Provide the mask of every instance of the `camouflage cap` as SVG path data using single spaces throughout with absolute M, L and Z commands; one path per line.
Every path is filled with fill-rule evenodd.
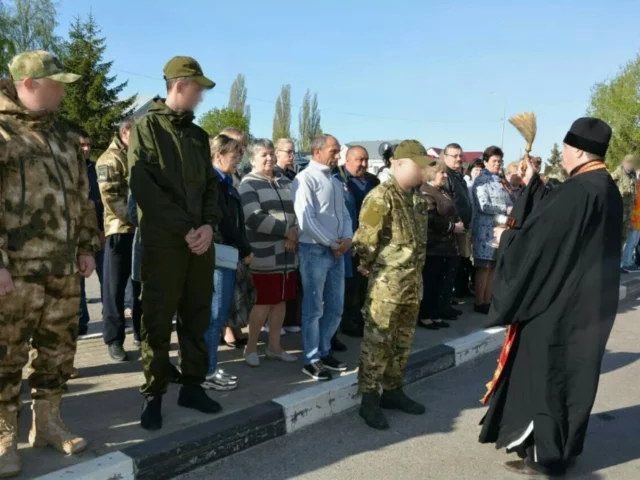
M 396 148 L 394 154 L 394 159 L 402 159 L 406 158 L 410 159 L 420 167 L 426 167 L 434 165 L 437 161 L 429 157 L 424 146 L 416 140 L 403 140 Z
M 38 50 L 21 53 L 13 57 L 8 66 L 11 78 L 15 81 L 22 81 L 27 78 L 36 79 L 46 78 L 63 83 L 72 83 L 80 79 L 82 76 L 73 73 L 65 72 L 61 63 L 55 56 L 45 51 Z
M 204 88 L 207 89 L 211 89 L 215 86 L 215 82 L 204 76 L 201 66 L 194 58 L 185 56 L 176 56 L 168 61 L 163 70 L 165 80 L 188 77 Z

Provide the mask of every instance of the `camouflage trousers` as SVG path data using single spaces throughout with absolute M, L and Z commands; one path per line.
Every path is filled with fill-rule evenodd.
M 80 293 L 80 279 L 78 275 L 56 276 L 48 276 L 13 277 L 14 291 L 8 295 L 0 297 L 0 406 L 19 402 L 22 380 L 22 372 L 29 359 L 30 343 L 32 350 L 29 383 L 32 390 L 32 398 L 39 399 L 61 394 L 72 371 L 78 334 Z
M 372 393 L 379 392 L 381 383 L 384 390 L 392 390 L 402 387 L 403 372 L 409 357 L 414 336 L 419 309 L 419 304 L 404 305 L 368 300 L 363 310 L 365 327 L 364 336 L 362 341 L 358 380 L 360 393 Z

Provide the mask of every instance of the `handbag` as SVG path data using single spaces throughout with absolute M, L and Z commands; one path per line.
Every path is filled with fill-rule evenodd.
M 230 269 L 235 271 L 237 268 L 239 260 L 239 252 L 236 248 L 226 245 L 214 243 L 215 249 L 215 268 L 225 268 Z

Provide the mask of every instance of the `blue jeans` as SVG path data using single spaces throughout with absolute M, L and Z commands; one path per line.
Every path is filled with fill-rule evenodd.
M 85 287 L 85 278 L 81 276 L 81 289 L 80 312 L 79 324 L 80 326 L 80 333 L 82 334 L 86 333 L 90 319 L 87 305 L 87 301 Z M 95 254 L 95 262 L 96 266 L 95 270 L 99 280 L 100 288 L 100 299 L 102 303 L 103 264 L 104 262 L 104 247 L 100 251 Z
M 228 320 L 231 304 L 234 298 L 234 292 L 236 276 L 236 271 L 225 268 L 216 268 L 213 276 L 214 290 L 212 298 L 212 306 L 210 324 L 205 334 L 205 341 L 208 352 L 208 369 L 207 376 L 212 374 L 217 370 L 218 356 L 218 350 L 223 326 Z
M 630 230 L 626 241 L 624 245 L 623 252 L 623 266 L 634 266 L 633 257 L 634 251 L 640 240 L 640 230 Z
M 329 355 L 331 351 L 331 339 L 338 329 L 341 319 L 344 304 L 345 270 L 344 257 L 336 258 L 330 248 L 312 244 L 299 243 L 300 275 L 303 288 L 302 323 L 302 335 L 305 364 L 309 364 Z

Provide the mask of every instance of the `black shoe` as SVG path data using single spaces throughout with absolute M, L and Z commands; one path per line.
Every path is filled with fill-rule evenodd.
M 315 380 L 320 381 L 328 381 L 333 379 L 332 375 L 330 371 L 325 367 L 321 361 L 316 361 L 311 364 L 304 365 L 302 372 Z
M 221 405 L 209 397 L 200 385 L 183 385 L 180 390 L 178 400 L 178 405 L 182 407 L 196 410 L 203 413 L 210 414 L 219 413 L 222 409 Z
M 108 349 L 109 355 L 111 359 L 117 362 L 123 362 L 128 361 L 128 356 L 122 345 L 116 343 L 112 343 L 108 345 Z
M 225 345 L 230 348 L 235 349 L 240 349 L 247 345 L 248 340 L 247 338 L 243 338 L 237 339 L 233 342 L 228 342 L 222 338 L 221 345 Z
M 88 334 L 88 326 L 84 326 L 82 324 L 79 328 L 78 336 L 83 336 Z
M 169 379 L 170 383 L 177 384 L 181 384 L 182 380 L 181 373 L 179 369 L 174 365 L 170 362 L 170 374 Z
M 621 267 L 620 269 L 620 273 L 623 274 L 629 274 L 629 271 Z
M 134 338 L 133 343 L 134 348 L 138 349 L 136 350 L 141 350 L 142 344 L 141 340 L 137 339 Z
M 364 420 L 369 427 L 379 430 L 385 430 L 390 428 L 385 416 L 380 407 L 380 396 L 376 393 L 366 393 L 362 395 L 362 400 L 359 412 L 359 414 Z
M 339 352 L 343 352 L 347 351 L 347 346 L 342 343 L 335 335 L 331 342 L 331 345 L 332 351 Z
M 348 368 L 346 363 L 339 361 L 330 355 L 321 359 L 321 360 L 325 368 L 334 371 L 338 372 L 342 372 L 347 371 Z
M 422 323 L 424 322 L 420 320 L 417 322 L 417 326 L 430 330 L 437 330 L 439 329 L 437 323 L 436 323 L 432 321 L 432 323 Z M 426 319 L 424 320 L 429 320 L 427 319 Z
M 481 305 L 475 304 L 474 307 L 474 312 L 486 315 L 487 314 L 488 314 L 489 309 L 487 305 Z
M 401 388 L 394 390 L 384 390 L 380 402 L 380 408 L 398 410 L 408 414 L 417 415 L 421 415 L 425 413 L 426 409 L 423 405 L 418 403 L 406 396 L 406 395 Z
M 452 299 L 450 303 L 452 306 L 456 306 L 460 304 L 461 303 L 454 299 Z
M 145 397 L 140 423 L 141 427 L 147 430 L 161 430 L 163 421 L 162 418 L 162 395 L 158 395 L 154 396 Z

